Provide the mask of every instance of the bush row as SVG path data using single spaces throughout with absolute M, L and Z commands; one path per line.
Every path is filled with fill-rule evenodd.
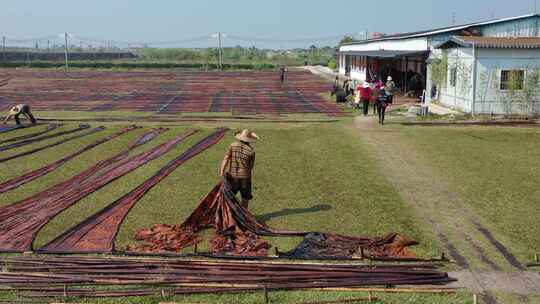
M 69 62 L 69 67 L 76 68 L 114 69 L 143 69 L 147 68 L 164 69 L 174 68 L 197 69 L 209 69 L 213 70 L 218 69 L 218 65 L 214 63 L 213 64 L 193 63 L 168 63 L 146 62 L 94 62 L 75 61 L 73 62 Z M 24 61 L 22 62 L 0 62 L 0 67 L 5 68 L 63 68 L 64 66 L 63 62 L 36 61 L 28 62 Z M 276 65 L 264 63 L 259 64 L 223 64 L 223 70 L 259 70 L 274 69 Z

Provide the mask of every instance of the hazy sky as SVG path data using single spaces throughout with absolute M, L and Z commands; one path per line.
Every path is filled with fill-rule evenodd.
M 220 31 L 226 34 L 224 45 L 253 45 L 280 48 L 309 46 L 311 42 L 318 45 L 329 44 L 338 36 L 348 33 L 358 33 L 363 31 L 393 33 L 419 30 L 451 25 L 453 11 L 456 15 L 456 23 L 462 23 L 499 17 L 506 17 L 526 14 L 534 12 L 534 0 L 383 0 L 379 1 L 341 0 L 259 0 L 196 0 L 192 1 L 172 0 L 88 0 L 84 1 L 72 0 L 1 0 L 0 19 L 0 35 L 6 35 L 8 39 L 50 38 L 66 31 L 73 34 L 73 41 L 78 37 L 89 37 L 100 40 L 133 41 L 167 41 L 178 40 L 174 46 L 194 46 L 213 45 L 217 42 L 208 35 Z M 313 41 L 290 42 L 276 40 L 304 39 L 313 38 Z M 261 41 L 242 41 L 237 38 L 257 38 Z M 184 41 L 193 37 L 201 37 L 196 41 Z

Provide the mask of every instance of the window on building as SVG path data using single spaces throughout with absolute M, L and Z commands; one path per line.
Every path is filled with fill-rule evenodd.
M 457 68 L 451 68 L 450 71 L 450 86 L 454 87 L 456 86 L 457 74 Z
M 501 73 L 500 86 L 500 90 L 522 90 L 524 85 L 525 71 L 523 70 L 502 70 Z

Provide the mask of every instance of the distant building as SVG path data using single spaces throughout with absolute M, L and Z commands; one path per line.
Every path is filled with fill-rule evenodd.
M 538 96 L 528 87 L 540 68 L 540 15 L 533 14 L 523 16 L 479 22 L 418 32 L 393 35 L 345 44 L 340 47 L 338 53 L 338 66 L 339 72 L 361 82 L 376 77 L 384 81 L 390 75 L 403 92 L 413 92 L 420 96 L 425 88 L 427 103 L 436 98 L 441 104 L 470 113 L 500 114 L 519 113 L 538 113 Z

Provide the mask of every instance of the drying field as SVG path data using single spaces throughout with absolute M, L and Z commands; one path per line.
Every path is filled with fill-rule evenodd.
M 134 111 L 155 112 L 167 114 L 184 113 L 202 113 L 206 112 L 219 113 L 278 115 L 298 113 L 321 113 L 333 116 L 343 115 L 343 111 L 334 104 L 330 104 L 321 97 L 321 93 L 328 93 L 331 88 L 329 84 L 308 72 L 295 70 L 288 73 L 286 82 L 281 85 L 278 73 L 270 71 L 260 72 L 191 72 L 187 71 L 173 72 L 150 71 L 132 72 L 111 72 L 89 71 L 70 72 L 39 70 L 3 70 L 0 74 L 0 79 L 10 79 L 9 84 L 0 88 L 0 108 L 6 108 L 15 103 L 29 103 L 36 110 L 89 111 Z
M 216 132 L 213 128 L 174 127 L 166 131 L 155 132 L 152 128 L 142 128 L 126 131 L 123 127 L 111 126 L 101 131 L 91 133 L 96 128 L 92 127 L 76 132 L 86 135 L 26 156 L 18 157 L 0 164 L 5 169 L 0 172 L 0 208 L 16 203 L 24 207 L 11 215 L 6 212 L 0 217 L 1 243 L 0 249 L 6 251 L 22 251 L 41 248 L 68 229 L 82 222 L 135 188 L 152 175 L 206 137 Z M 295 230 L 328 231 L 351 235 L 377 235 L 398 231 L 422 241 L 417 250 L 421 256 L 437 255 L 439 251 L 431 236 L 414 223 L 412 214 L 403 207 L 399 197 L 377 173 L 373 165 L 366 154 L 361 145 L 353 141 L 354 137 L 339 126 L 307 125 L 289 128 L 264 126 L 257 130 L 263 140 L 257 144 L 257 169 L 255 173 L 255 198 L 251 208 L 259 219 L 273 227 Z M 224 138 L 192 158 L 160 182 L 137 202 L 120 227 L 115 247 L 120 251 L 134 242 L 133 235 L 137 230 L 159 223 L 178 224 L 187 216 L 218 181 L 217 170 L 227 146 L 233 139 L 230 130 Z M 76 153 L 82 149 L 86 150 L 56 167 L 44 176 L 29 178 L 15 187 L 7 187 L 5 182 Z M 4 157 L 14 156 L 62 140 L 66 140 L 78 135 L 68 134 L 1 152 Z M 55 199 L 43 191 L 68 180 L 73 180 L 61 187 L 78 189 Z M 276 238 L 271 241 L 283 251 L 293 249 L 301 239 L 295 238 Z M 77 176 L 98 164 L 111 159 L 117 160 L 111 166 L 98 168 L 98 173 L 74 180 Z M 32 128 L 0 134 L 3 138 L 40 131 L 46 126 Z M 76 125 L 64 125 L 48 133 L 48 136 L 80 128 Z M 164 143 L 169 145 L 154 153 L 131 161 L 133 157 L 161 147 Z M 15 221 L 21 228 L 14 234 L 10 232 Z M 110 136 L 115 137 L 96 146 L 95 142 Z M 353 180 L 362 187 L 350 186 Z M 287 159 L 288 166 L 282 166 L 283 159 Z M 32 217 L 32 225 L 26 222 Z M 145 141 L 137 140 L 144 135 Z M 360 177 L 356 172 L 365 172 Z
M 233 130 L 253 128 L 262 139 L 256 144 L 257 158 L 254 179 L 254 199 L 249 208 L 258 221 L 271 227 L 299 231 L 317 231 L 359 236 L 380 236 L 390 232 L 399 232 L 421 243 L 413 249 L 421 257 L 434 257 L 447 249 L 439 234 L 417 209 L 411 207 L 421 195 L 409 198 L 384 165 L 396 158 L 374 152 L 377 145 L 391 146 L 391 153 L 403 156 L 403 161 L 393 167 L 408 173 L 405 179 L 416 180 L 415 173 L 419 167 L 449 186 L 442 194 L 460 201 L 478 218 L 484 230 L 523 265 L 531 260 L 540 243 L 538 226 L 539 134 L 537 129 L 473 127 L 407 127 L 391 123 L 383 128 L 354 129 L 350 118 L 342 117 L 344 110 L 322 99 L 321 94 L 329 89 L 328 84 L 314 76 L 300 71 L 291 72 L 283 86 L 273 72 L 116 72 L 82 71 L 65 73 L 56 71 L 3 70 L 0 79 L 10 78 L 9 84 L 0 88 L 0 107 L 5 108 L 17 102 L 27 102 L 34 108 L 36 117 L 65 118 L 77 112 L 77 121 L 58 121 L 26 128 L 0 127 L 0 253 L 10 253 L 37 250 L 59 259 L 58 253 L 103 253 L 119 252 L 136 243 L 135 233 L 156 224 L 180 224 L 219 181 L 217 173 L 220 162 L 233 137 Z M 265 301 L 262 292 L 244 294 L 218 295 L 154 296 L 123 298 L 121 303 L 153 303 L 172 301 L 183 303 L 257 303 Z M 293 303 L 365 296 L 367 293 L 299 291 L 271 291 L 272 303 Z M 472 303 L 470 295 L 465 292 L 450 295 L 376 294 L 381 303 Z M 282 252 L 293 249 L 302 241 L 301 237 L 261 237 Z M 495 266 L 506 265 L 497 250 L 480 242 L 481 257 L 493 258 Z M 265 114 L 260 117 L 213 120 L 213 113 Z M 118 299 L 72 299 L 59 296 L 62 302 L 119 303 Z M 323 114 L 334 118 L 321 120 L 292 120 L 304 113 Z M 465 227 L 450 227 L 448 237 L 455 240 L 461 234 L 473 235 Z M 178 113 L 208 113 L 204 115 L 193 114 L 200 122 L 175 121 Z M 198 252 L 209 252 L 211 232 L 205 231 Z M 467 258 L 475 255 L 458 241 L 455 250 Z M 15 293 L 0 292 L 0 301 L 21 300 Z M 153 115 L 135 127 L 129 117 L 138 115 Z M 471 258 L 470 269 L 482 269 L 482 259 Z M 114 121 L 95 121 L 101 114 L 115 117 Z M 0 256 L 0 264 L 5 257 L 27 258 L 14 254 Z M 4 272 L 0 272 L 0 281 L 12 279 Z M 43 281 L 47 273 L 38 273 L 36 281 Z M 464 270 L 459 266 L 451 265 L 445 270 Z M 52 294 L 64 294 L 55 285 Z M 439 189 L 428 182 L 423 187 Z M 531 295 L 528 300 L 532 303 L 539 298 Z M 194 249 L 189 247 L 181 253 L 191 253 Z M 513 299 L 499 303 L 519 303 Z M 273 115 L 287 116 L 270 120 Z
M 47 130 L 46 125 L 0 133 L 0 142 L 16 138 L 18 143 L 26 136 L 45 132 L 46 139 L 1 151 L 4 158 L 46 147 L 46 149 L 1 163 L 0 182 L 19 180 L 18 177 L 27 176 L 25 182 L 14 188 L 3 188 L 0 200 L 1 251 L 23 251 L 47 248 L 54 240 L 72 228 L 117 205 L 120 198 L 139 190 L 140 186 L 172 164 L 178 164 L 177 168 L 142 195 L 130 200 L 130 205 L 111 217 L 112 221 L 94 221 L 92 227 L 102 227 L 100 237 L 89 240 L 104 240 L 104 229 L 113 238 L 107 240 L 117 251 L 135 243 L 134 232 L 158 223 L 178 224 L 187 217 L 218 180 L 217 167 L 232 138 L 232 132 L 221 133 L 212 126 L 169 127 L 168 130 L 156 130 L 155 127 L 131 129 L 112 124 L 95 132 L 97 125 L 83 128 L 72 123 Z M 293 125 L 264 124 L 256 128 L 262 140 L 256 145 L 258 155 L 255 175 L 255 197 L 250 208 L 258 220 L 272 227 L 310 231 L 330 231 L 349 235 L 381 235 L 387 232 L 398 231 L 422 242 L 416 249 L 420 256 L 431 256 L 441 252 L 428 227 L 416 219 L 414 214 L 406 208 L 396 191 L 380 175 L 361 143 L 355 139 L 355 135 L 340 124 L 297 124 Z M 249 295 L 169 296 L 167 299 L 180 302 L 257 303 L 262 296 L 257 293 Z M 272 300 L 287 303 L 320 299 L 320 292 L 271 292 Z M 464 294 L 413 296 L 414 301 L 453 303 L 464 299 Z M 293 249 L 301 240 L 299 237 L 268 238 L 269 242 L 283 251 Z M 160 297 L 130 298 L 123 300 L 124 303 L 159 303 Z M 42 176 L 24 175 L 50 164 L 60 164 Z M 385 303 L 401 303 L 410 296 L 381 295 Z M 359 296 L 358 293 L 327 293 L 322 296 L 328 299 Z M 193 154 L 194 149 L 201 142 L 204 144 L 198 155 Z M 201 243 L 200 251 L 206 251 L 208 242 Z M 208 136 L 218 135 L 206 145 Z M 52 195 L 47 189 L 64 194 Z M 65 141 L 64 143 L 49 147 L 54 142 Z M 7 294 L 5 299 L 18 299 Z M 235 128 L 247 127 L 247 125 L 236 125 Z M 287 165 L 283 165 L 283 159 L 287 159 Z

